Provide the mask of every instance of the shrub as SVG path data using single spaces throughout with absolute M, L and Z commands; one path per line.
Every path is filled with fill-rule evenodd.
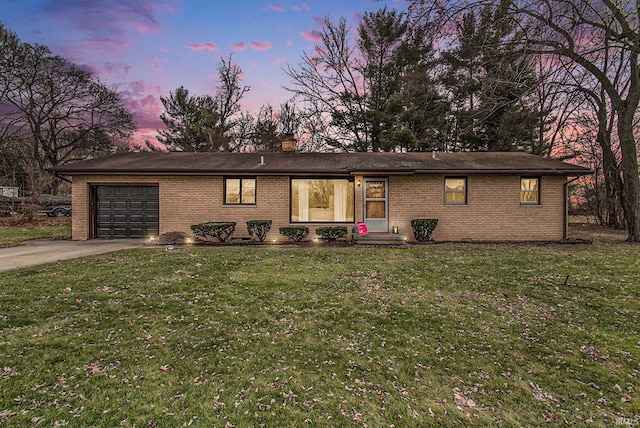
M 287 227 L 279 227 L 279 233 L 285 236 L 294 242 L 299 242 L 306 237 L 309 233 L 309 228 L 305 226 L 291 226 Z
M 209 235 L 217 239 L 221 242 L 225 242 L 229 237 L 235 230 L 236 222 L 206 222 L 190 226 L 196 237 L 197 237 L 206 239 Z
M 347 234 L 347 226 L 334 226 L 332 227 L 323 227 L 316 229 L 316 234 L 320 236 L 323 239 L 331 241 L 334 241 L 338 239 L 346 238 Z
M 184 245 L 187 241 L 187 236 L 184 232 L 174 231 L 173 232 L 169 232 L 161 234 L 157 239 L 158 245 Z
M 250 236 L 256 236 L 260 242 L 264 241 L 267 233 L 271 230 L 272 220 L 250 220 L 246 222 L 247 226 L 247 230 Z
M 411 224 L 416 241 L 421 242 L 425 242 L 430 241 L 433 233 L 438 223 L 438 219 L 415 219 L 411 220 Z

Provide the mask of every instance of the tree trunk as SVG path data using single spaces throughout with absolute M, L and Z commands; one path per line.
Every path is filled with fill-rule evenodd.
M 623 206 L 625 213 L 628 235 L 627 240 L 633 242 L 640 242 L 640 181 L 636 145 L 633 133 L 633 112 L 629 114 L 621 109 L 618 112 L 618 133 L 622 155 L 622 163 L 621 167 L 623 182 Z
M 598 121 L 598 131 L 596 139 L 602 152 L 602 156 L 604 183 L 606 194 L 606 199 L 605 203 L 606 209 L 605 224 L 618 229 L 625 229 L 624 212 L 623 181 L 620 173 L 620 169 L 615 155 L 611 146 L 611 132 L 608 124 L 606 104 L 600 100 L 597 111 Z

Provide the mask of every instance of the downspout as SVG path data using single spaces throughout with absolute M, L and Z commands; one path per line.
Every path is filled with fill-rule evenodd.
M 563 184 L 563 221 L 563 240 L 568 240 L 568 225 L 569 221 L 568 208 L 568 185 L 573 182 L 581 178 L 578 176 L 573 179 L 568 181 Z

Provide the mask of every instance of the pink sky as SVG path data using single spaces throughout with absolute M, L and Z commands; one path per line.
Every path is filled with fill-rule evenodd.
M 164 126 L 158 116 L 164 111 L 159 96 L 166 96 L 180 86 L 187 88 L 192 95 L 215 94 L 216 69 L 221 57 L 229 57 L 243 69 L 244 84 L 251 87 L 242 102 L 242 109 L 255 112 L 267 102 L 276 107 L 291 96 L 281 87 L 288 83 L 282 69 L 288 64 L 294 66 L 299 63 L 303 52 L 311 53 L 320 36 L 322 18 L 327 15 L 336 20 L 344 16 L 354 30 L 363 13 L 384 7 L 406 9 L 405 0 L 333 0 L 283 1 L 277 2 L 250 0 L 240 2 L 220 0 L 214 2 L 205 0 L 20 0 L 0 0 L 1 21 L 15 32 L 23 42 L 44 44 L 62 56 L 97 75 L 103 82 L 121 92 L 125 104 L 134 114 L 139 129 L 135 140 L 155 140 L 156 130 Z

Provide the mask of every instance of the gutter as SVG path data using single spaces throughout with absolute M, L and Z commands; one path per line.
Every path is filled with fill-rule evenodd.
M 60 179 L 71 184 L 72 184 L 72 181 L 64 177 L 57 172 L 54 172 L 54 175 L 55 177 Z
M 568 240 L 568 225 L 569 221 L 568 208 L 568 185 L 573 182 L 579 179 L 581 177 L 578 176 L 568 181 L 563 184 L 563 240 Z

